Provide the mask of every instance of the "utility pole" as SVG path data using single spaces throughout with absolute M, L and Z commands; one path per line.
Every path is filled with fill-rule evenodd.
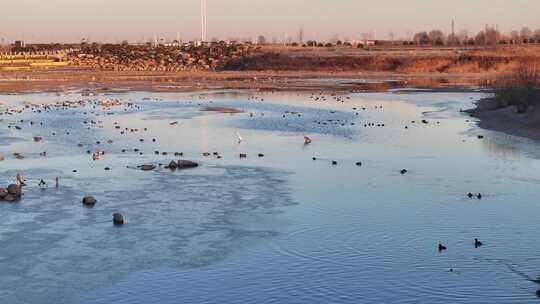
M 207 21 L 207 11 L 206 0 L 201 0 L 201 42 L 205 42 L 206 41 Z
M 454 45 L 456 41 L 455 32 L 455 18 L 456 17 L 452 18 L 452 22 L 451 27 L 452 33 L 451 37 L 452 37 L 450 42 L 453 46 Z

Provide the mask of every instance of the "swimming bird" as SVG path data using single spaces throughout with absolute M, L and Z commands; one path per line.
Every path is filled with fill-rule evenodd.
M 474 244 L 475 248 L 477 248 L 483 245 L 483 243 L 476 238 L 475 237 Z
M 409 170 L 403 169 L 399 172 L 403 175 L 406 174 L 408 171 Z
M 240 143 L 244 140 L 243 139 L 239 132 L 236 133 L 238 139 L 238 143 Z
M 479 200 L 482 199 L 482 195 L 483 194 L 479 193 L 478 192 L 477 197 Z
M 438 250 L 441 251 L 448 249 L 445 247 L 447 246 L 442 245 L 444 244 L 439 243 L 438 246 Z
M 304 136 L 304 144 L 307 145 L 311 143 L 312 143 L 312 139 L 306 136 Z
M 41 179 L 38 185 L 39 185 L 40 188 L 43 189 L 47 188 L 47 183 L 42 179 Z
M 467 195 L 470 199 L 471 198 L 474 196 L 473 194 L 469 192 Z

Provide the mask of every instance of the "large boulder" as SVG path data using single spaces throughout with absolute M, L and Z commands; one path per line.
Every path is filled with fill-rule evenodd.
M 14 184 L 10 184 L 7 189 L 8 194 L 10 194 L 16 197 L 20 197 L 22 193 L 21 187 L 18 185 Z
M 199 164 L 195 162 L 187 160 L 178 160 L 177 163 L 178 169 L 194 168 L 199 166 Z
M 85 196 L 82 201 L 83 205 L 88 206 L 90 207 L 95 205 L 97 202 L 97 200 L 92 196 Z

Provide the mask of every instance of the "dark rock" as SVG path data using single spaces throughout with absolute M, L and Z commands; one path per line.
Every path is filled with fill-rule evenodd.
M 11 194 L 9 194 L 7 195 L 3 198 L 4 201 L 9 202 L 14 202 L 18 200 L 20 198 L 16 196 Z
M 22 192 L 21 187 L 15 184 L 10 184 L 7 188 L 8 195 L 9 194 L 18 197 L 22 194 Z
M 181 169 L 194 168 L 199 166 L 199 164 L 195 162 L 187 160 L 178 160 L 177 163 L 178 169 Z
M 141 170 L 146 171 L 150 171 L 155 169 L 156 167 L 155 165 L 151 164 L 145 164 L 141 166 L 140 165 Z
M 83 205 L 88 206 L 94 206 L 97 202 L 97 200 L 92 196 L 85 196 L 82 201 Z

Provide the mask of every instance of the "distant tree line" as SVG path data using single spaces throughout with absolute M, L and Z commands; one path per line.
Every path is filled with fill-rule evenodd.
M 356 46 L 360 48 L 368 44 L 375 45 L 385 44 L 386 45 L 435 46 L 459 46 L 504 45 L 533 44 L 540 43 L 540 28 L 534 31 L 527 27 L 523 27 L 520 31 L 512 31 L 506 34 L 500 32 L 496 27 L 487 27 L 476 34 L 470 35 L 468 31 L 463 30 L 458 33 L 445 34 L 442 30 L 436 29 L 429 31 L 421 31 L 416 33 L 408 39 L 402 40 L 393 40 L 394 34 L 391 34 L 392 39 L 388 40 L 381 40 L 363 39 L 354 42 L 347 39 L 344 41 L 338 39 L 337 35 L 328 42 L 323 41 L 309 40 L 304 42 L 304 33 L 302 29 L 298 34 L 297 41 L 293 41 L 291 37 L 282 43 L 286 45 L 296 47 L 317 47 Z M 269 44 L 268 40 L 262 35 L 258 35 L 257 44 Z M 277 44 L 275 37 L 271 43 Z

